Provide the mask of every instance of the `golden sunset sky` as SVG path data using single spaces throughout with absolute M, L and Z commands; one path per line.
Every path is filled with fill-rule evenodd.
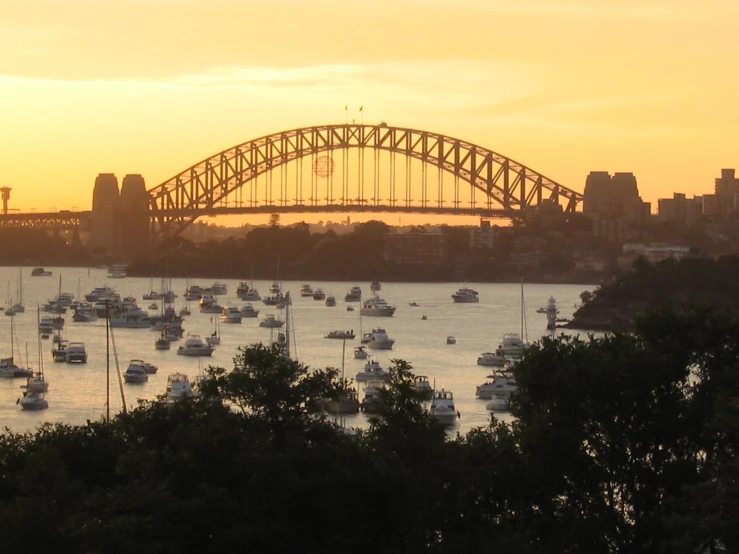
M 364 120 L 442 133 L 482 145 L 518 161 L 575 190 L 582 190 L 589 170 L 634 171 L 644 200 L 653 202 L 676 191 L 694 194 L 710 193 L 722 167 L 739 167 L 739 2 L 733 0 L 181 0 L 0 0 L 0 185 L 13 187 L 11 208 L 91 209 L 93 181 L 99 172 L 142 173 L 150 189 L 198 161 L 241 142 L 289 128 L 343 122 L 347 103 L 351 119 L 364 105 Z

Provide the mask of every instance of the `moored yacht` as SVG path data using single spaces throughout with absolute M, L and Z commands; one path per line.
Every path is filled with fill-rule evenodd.
M 46 271 L 44 268 L 40 267 L 39 267 L 32 269 L 31 276 L 51 276 L 53 272 L 49 271 Z
M 255 309 L 251 303 L 247 303 L 242 306 L 240 310 L 241 316 L 245 318 L 256 318 L 259 314 L 259 310 Z
M 192 285 L 187 288 L 185 292 L 184 297 L 186 301 L 198 301 L 202 298 L 204 290 L 200 286 L 196 285 Z
M 155 374 L 158 370 L 158 366 L 142 360 L 140 359 L 131 359 L 128 367 L 139 367 L 143 369 L 146 374 Z
M 391 317 L 395 312 L 396 308 L 388 303 L 377 295 L 375 293 L 374 297 L 369 299 L 364 302 L 360 310 L 360 314 L 364 316 L 378 316 Z
M 495 371 L 493 374 L 488 376 L 488 381 L 476 387 L 476 397 L 482 399 L 490 399 L 496 394 L 507 396 L 519 389 L 514 376 L 511 371 Z
M 452 295 L 452 298 L 455 303 L 475 303 L 479 302 L 478 292 L 470 288 L 466 287 L 461 287 L 457 292 Z
M 345 302 L 361 302 L 362 292 L 360 286 L 353 286 L 350 291 L 347 292 L 344 299 Z
M 75 308 L 75 312 L 72 316 L 73 321 L 78 322 L 90 322 L 98 320 L 98 314 L 93 305 L 89 302 L 85 302 L 80 304 Z
M 497 394 L 493 394 L 489 402 L 487 402 L 485 406 L 488 411 L 507 411 L 509 407 L 509 401 L 510 397 L 509 395 L 499 394 L 495 393 Z
M 494 367 L 504 367 L 509 361 L 506 357 L 501 354 L 497 349 L 495 352 L 487 352 L 483 353 L 478 357 L 477 361 L 477 365 L 483 366 Z
M 391 373 L 382 368 L 378 361 L 368 359 L 362 371 L 356 374 L 356 382 L 362 382 L 374 380 L 385 381 L 389 380 L 391 377 Z
M 186 339 L 185 344 L 180 346 L 177 351 L 177 355 L 192 356 L 211 356 L 214 350 L 214 347 L 202 341 L 199 335 L 195 334 L 189 334 Z
M 210 289 L 213 295 L 218 296 L 223 296 L 227 295 L 227 284 L 220 282 L 215 282 L 211 285 Z
M 456 409 L 453 398 L 453 392 L 442 389 L 433 392 L 430 409 L 430 413 L 441 425 L 450 426 L 455 424 L 460 415 Z
M 385 387 L 385 381 L 381 380 L 365 381 L 364 392 L 364 397 L 360 405 L 360 409 L 364 412 L 370 414 L 379 412 L 381 407 L 380 393 Z
M 375 292 L 380 291 L 382 287 L 380 282 L 376 280 L 374 280 L 373 282 L 372 280 L 370 287 L 371 291 Z
M 165 394 L 165 402 L 170 403 L 170 404 L 186 398 L 191 398 L 195 396 L 192 386 L 187 375 L 180 373 L 175 373 L 168 376 Z
M 355 359 L 366 359 L 368 355 L 366 348 L 362 345 L 361 345 L 354 348 L 354 352 L 353 354 Z
M 83 342 L 70 342 L 66 348 L 65 357 L 67 363 L 86 363 L 88 358 L 85 346 Z
M 336 300 L 334 296 L 330 294 L 328 296 L 327 294 L 325 301 L 325 305 L 329 307 L 333 307 L 336 306 Z
M 314 300 L 325 300 L 326 296 L 325 292 L 320 288 L 316 288 L 313 292 L 312 296 Z
M 134 308 L 112 315 L 110 318 L 110 326 L 117 328 L 149 328 L 151 325 L 151 320 L 149 314 L 145 311 L 138 308 Z
M 248 293 L 251 288 L 248 282 L 246 281 L 240 281 L 237 286 L 236 291 L 236 296 L 241 299 Z
M 13 357 L 0 359 L 0 378 L 27 378 L 33 376 L 33 371 L 30 369 L 21 368 L 14 363 Z
M 279 282 L 275 281 L 270 286 L 269 291 L 274 294 L 278 294 L 281 290 L 281 286 Z
M 384 328 L 374 328 L 370 333 L 365 333 L 361 340 L 361 343 L 372 349 L 390 350 L 393 347 L 395 340 L 390 338 Z
M 27 391 L 23 393 L 23 396 L 16 402 L 25 410 L 41 410 L 49 408 L 48 401 L 44 398 L 44 393 Z
M 242 321 L 242 315 L 240 309 L 234 306 L 224 307 L 223 312 L 220 317 L 220 321 L 224 323 L 233 324 L 240 324 Z
M 281 320 L 276 318 L 275 314 L 267 314 L 259 323 L 259 327 L 270 328 L 281 328 L 285 323 Z
M 302 297 L 309 297 L 313 295 L 313 291 L 311 285 L 309 284 L 303 284 L 300 288 L 299 292 Z
M 143 383 L 148 381 L 148 376 L 143 367 L 136 365 L 129 365 L 124 373 L 123 377 L 125 382 L 131 384 L 138 384 Z

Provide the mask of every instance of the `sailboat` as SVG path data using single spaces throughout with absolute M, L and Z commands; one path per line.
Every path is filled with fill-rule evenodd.
M 11 315 L 10 325 L 11 349 L 10 357 L 0 359 L 0 378 L 14 378 L 21 377 L 26 378 L 33 375 L 33 371 L 19 367 L 14 362 L 15 338 L 14 319 Z M 18 357 L 20 360 L 20 353 Z
M 9 307 L 5 309 L 5 312 L 4 312 L 6 316 L 14 316 L 16 313 L 11 306 L 12 306 L 12 300 L 10 294 L 10 284 L 8 281 L 7 304 Z
M 49 381 L 45 379 L 44 371 L 42 350 L 40 337 L 37 337 L 38 347 L 38 364 L 39 370 L 31 376 L 29 376 L 26 384 L 23 388 L 28 392 L 37 393 L 44 393 L 48 391 Z M 40 308 L 37 308 L 37 321 L 40 320 Z
M 221 343 L 219 322 L 219 318 L 217 316 L 215 319 L 214 329 L 211 335 L 206 338 L 206 342 L 210 345 L 220 345 Z M 214 322 L 214 318 L 211 316 L 211 322 Z
M 16 314 L 25 312 L 25 307 L 23 303 L 23 287 L 22 268 L 19 268 L 18 294 L 18 302 L 12 305 L 11 310 Z

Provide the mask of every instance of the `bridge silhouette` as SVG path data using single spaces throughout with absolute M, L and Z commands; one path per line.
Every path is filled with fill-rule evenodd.
M 201 216 L 277 213 L 416 213 L 440 215 L 472 215 L 486 217 L 522 217 L 526 210 L 546 203 L 559 205 L 564 212 L 574 212 L 582 199 L 582 194 L 563 186 L 526 166 L 491 150 L 463 140 L 436 133 L 400 127 L 348 123 L 300 128 L 264 136 L 235 146 L 202 160 L 148 191 L 148 217 L 151 237 L 176 236 Z M 0 215 L 0 226 L 70 229 L 89 226 L 91 211 L 60 211 L 43 213 L 8 213 Z

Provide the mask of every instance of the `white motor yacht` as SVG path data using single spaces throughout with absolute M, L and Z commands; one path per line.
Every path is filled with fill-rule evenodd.
M 391 377 L 391 373 L 382 368 L 377 361 L 368 359 L 362 371 L 356 374 L 356 382 L 363 382 L 375 380 L 382 381 L 388 381 Z
M 67 346 L 66 350 L 65 357 L 67 363 L 87 363 L 87 354 L 85 346 L 83 342 L 70 342 Z
M 158 370 L 158 366 L 142 360 L 138 359 L 131 359 L 128 367 L 139 367 L 143 369 L 147 374 L 155 374 Z
M 173 403 L 186 398 L 191 398 L 195 396 L 192 386 L 187 375 L 180 373 L 175 373 L 168 376 L 165 395 L 165 401 L 168 403 Z
M 500 394 L 494 394 L 491 398 L 489 402 L 487 402 L 485 406 L 488 411 L 507 411 L 509 406 L 509 396 Z
M 326 296 L 325 292 L 320 288 L 316 288 L 313 292 L 312 296 L 314 300 L 325 300 Z
M 300 288 L 299 292 L 302 297 L 311 297 L 313 296 L 313 292 L 312 288 L 310 284 L 303 284 Z
M 366 381 L 364 388 L 364 398 L 359 406 L 361 410 L 366 413 L 378 413 L 380 406 L 380 393 L 385 387 L 385 381 L 379 380 L 374 380 L 372 381 Z
M 442 389 L 433 392 L 430 409 L 430 414 L 435 418 L 443 425 L 448 426 L 455 425 L 460 416 L 455 406 L 452 392 Z
M 33 393 L 43 393 L 48 391 L 49 385 L 49 381 L 45 379 L 45 377 L 42 372 L 37 372 L 31 377 L 29 377 L 25 386 L 25 391 Z
M 236 291 L 236 296 L 241 299 L 248 293 L 251 288 L 249 283 L 246 281 L 240 281 L 237 286 Z
M 144 383 L 148 381 L 148 376 L 146 372 L 143 367 L 136 365 L 129 365 L 124 373 L 123 377 L 125 382 L 131 384 L 137 384 Z
M 220 321 L 224 323 L 231 324 L 240 324 L 242 321 L 242 315 L 240 309 L 233 306 L 223 308 L 223 312 L 220 317 Z
M 55 328 L 52 319 L 48 317 L 43 317 L 45 318 L 41 318 L 38 324 L 38 329 L 39 333 L 46 334 L 50 334 L 54 332 Z
M 478 357 L 477 361 L 477 365 L 491 367 L 503 367 L 510 362 L 505 356 L 503 356 L 497 349 L 496 352 L 487 352 L 483 353 Z
M 26 391 L 17 403 L 25 410 L 41 410 L 49 408 L 48 401 L 44 398 L 44 393 L 34 392 L 30 392 Z
M 184 297 L 186 301 L 198 301 L 202 298 L 203 294 L 203 290 L 200 286 L 196 285 L 190 285 L 186 290 Z
M 514 375 L 509 371 L 497 371 L 487 377 L 489 380 L 482 384 L 476 387 L 476 396 L 481 399 L 491 399 L 494 395 L 499 394 L 507 396 L 514 392 L 518 389 Z
M 347 292 L 344 299 L 345 302 L 360 302 L 362 295 L 362 289 L 358 286 L 353 286 L 350 291 Z
M 269 289 L 271 293 L 276 294 L 280 292 L 281 290 L 281 286 L 279 282 L 276 281 L 271 284 Z
M 259 314 L 259 310 L 255 309 L 251 303 L 247 303 L 242 306 L 240 311 L 242 318 L 256 318 Z
M 220 282 L 214 282 L 210 288 L 213 295 L 218 296 L 223 296 L 227 295 L 227 284 Z
M 281 328 L 285 323 L 281 320 L 276 318 L 275 314 L 267 314 L 264 319 L 259 322 L 259 327 L 270 328 Z
M 151 318 L 147 312 L 138 308 L 133 308 L 121 312 L 110 317 L 110 326 L 116 328 L 134 328 L 132 329 L 149 328 L 151 325 Z
M 414 385 L 417 390 L 425 395 L 427 399 L 431 398 L 433 390 L 433 388 L 427 376 L 421 375 L 415 375 L 414 378 Z
M 455 303 L 475 303 L 479 302 L 478 292 L 470 288 L 466 287 L 461 287 L 456 293 L 452 294 L 452 298 Z
M 497 350 L 504 356 L 517 358 L 521 356 L 527 346 L 523 341 L 518 333 L 507 333 L 503 335 L 502 345 L 501 343 Z
M 364 316 L 378 316 L 389 317 L 394 315 L 396 308 L 388 303 L 377 295 L 375 293 L 374 297 L 369 299 L 364 302 L 360 310 L 360 314 Z
M 214 350 L 213 346 L 203 342 L 199 335 L 195 334 L 191 334 L 187 336 L 185 343 L 178 348 L 177 353 L 178 355 L 191 356 L 211 356 Z
M 75 313 L 71 316 L 74 322 L 90 322 L 98 320 L 98 314 L 93 305 L 88 302 L 79 304 L 75 309 Z
M 365 333 L 361 340 L 361 343 L 372 349 L 391 350 L 396 340 L 390 338 L 384 328 L 374 328 L 370 333 Z

